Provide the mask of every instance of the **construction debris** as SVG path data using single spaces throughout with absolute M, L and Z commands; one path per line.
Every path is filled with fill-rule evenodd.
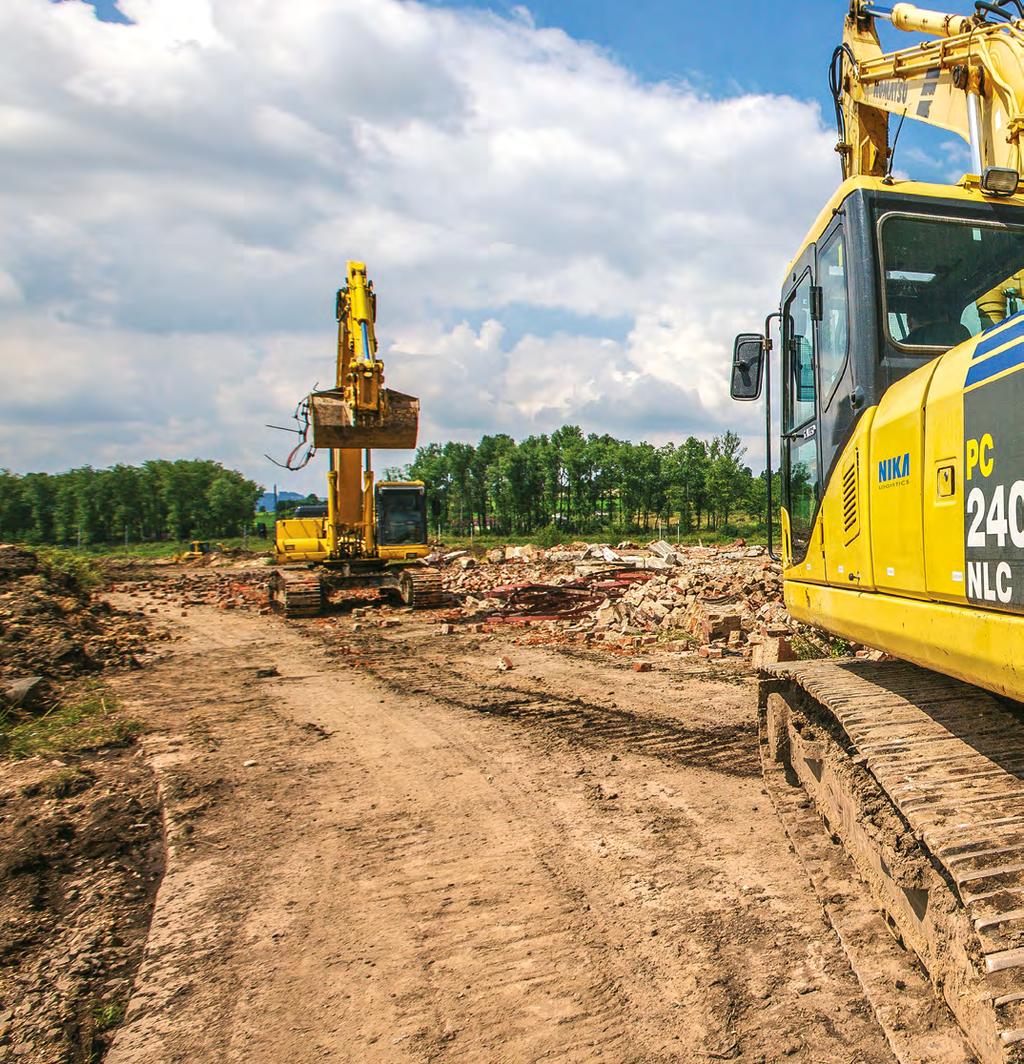
M 531 545 L 491 548 L 472 566 L 465 551 L 436 555 L 447 589 L 459 604 L 461 617 L 486 624 L 548 625 L 588 642 L 641 646 L 667 639 L 700 651 L 702 658 L 750 657 L 757 647 L 759 659 L 786 660 L 795 655 L 790 639 L 805 638 L 809 652 L 829 653 L 828 638 L 792 621 L 783 603 L 781 569 L 761 546 L 749 546 L 741 539 L 725 547 L 675 546 L 657 539 L 643 548 L 629 542 L 612 545 L 574 543 L 545 550 Z
M 440 612 L 438 634 L 486 632 L 498 625 L 537 629 L 532 641 L 578 642 L 630 655 L 647 652 L 659 645 L 711 661 L 745 659 L 770 662 L 834 653 L 835 641 L 825 634 L 791 620 L 783 602 L 781 568 L 762 547 L 737 540 L 725 547 L 674 545 L 660 538 L 642 547 L 631 541 L 612 544 L 569 543 L 546 549 L 531 545 L 511 545 L 475 551 L 439 549 L 426 560 L 440 571 L 453 607 Z M 188 573 L 148 585 L 125 584 L 123 591 L 181 605 L 268 611 L 266 575 L 258 569 Z M 382 605 L 376 591 L 344 593 L 356 631 L 366 619 L 380 626 L 398 624 L 398 619 L 377 614 Z M 841 648 L 842 652 L 871 653 L 854 646 Z M 360 595 L 366 596 L 366 605 L 355 606 Z
M 271 612 L 268 591 L 268 576 L 257 570 L 241 570 L 228 573 L 187 573 L 150 582 L 141 581 L 112 586 L 111 590 L 124 592 L 130 599 L 153 600 L 160 602 L 172 602 L 185 608 L 202 605 L 212 605 L 225 610 L 247 608 Z

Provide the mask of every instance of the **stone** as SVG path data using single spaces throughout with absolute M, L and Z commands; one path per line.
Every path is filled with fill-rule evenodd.
M 2 689 L 4 700 L 13 706 L 26 709 L 31 711 L 43 708 L 48 699 L 49 687 L 42 676 L 28 676 L 14 679 L 5 683 Z
M 660 559 L 674 561 L 676 556 L 674 548 L 664 540 L 658 540 L 649 543 L 647 549 Z
M 780 662 L 796 660 L 796 655 L 788 639 L 781 637 L 765 637 L 762 643 L 754 647 L 751 660 L 752 667 L 756 669 L 762 669 L 768 665 Z

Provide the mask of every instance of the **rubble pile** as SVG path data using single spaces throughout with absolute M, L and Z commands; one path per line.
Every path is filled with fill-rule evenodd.
M 697 646 L 702 656 L 749 655 L 754 645 L 799 631 L 783 605 L 781 569 L 761 546 L 748 546 L 742 539 L 727 547 L 673 546 L 659 539 L 642 548 L 633 543 L 587 545 L 576 543 L 545 550 L 531 546 L 496 548 L 480 558 L 468 551 L 454 551 L 431 559 L 444 571 L 446 586 L 466 613 L 499 621 L 543 621 L 579 634 L 587 640 L 652 642 L 666 636 Z
M 749 647 L 767 638 L 791 634 L 797 629 L 782 603 L 782 579 L 780 567 L 768 558 L 754 555 L 752 549 L 742 557 L 726 559 L 683 561 L 672 569 L 630 589 L 616 601 L 604 601 L 594 615 L 594 628 L 599 632 L 627 634 L 631 632 L 679 632 L 698 645 L 705 656 L 716 657 L 728 652 L 750 653 Z
M 0 684 L 5 687 L 29 675 L 59 682 L 112 665 L 138 665 L 137 656 L 144 651 L 151 634 L 143 619 L 119 613 L 84 589 L 73 574 L 54 567 L 28 549 L 0 543 Z
M 151 582 L 136 582 L 111 589 L 123 591 L 130 598 L 142 598 L 184 607 L 203 605 L 212 605 L 222 609 L 255 608 L 269 612 L 268 577 L 264 571 L 234 571 L 230 573 L 212 573 L 205 571 L 164 578 Z M 158 612 L 158 606 L 149 606 L 151 612 Z

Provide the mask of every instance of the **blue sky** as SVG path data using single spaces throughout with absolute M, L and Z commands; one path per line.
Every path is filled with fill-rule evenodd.
M 528 9 L 539 27 L 559 27 L 576 38 L 589 40 L 609 50 L 617 59 L 647 81 L 662 81 L 681 77 L 715 95 L 730 95 L 740 92 L 769 92 L 827 99 L 824 72 L 845 5 L 809 0 L 788 0 L 783 4 L 760 0 L 705 0 L 636 0 L 627 4 L 605 0 L 544 0 L 524 3 L 458 0 L 452 3 L 431 0 L 437 6 L 476 7 L 509 15 L 517 6 Z M 784 48 L 764 48 L 764 42 L 782 38 Z
M 282 444 L 264 425 L 284 422 L 300 397 L 331 375 L 334 294 L 348 258 L 366 261 L 380 297 L 378 328 L 390 386 L 422 398 L 421 443 L 548 432 L 564 423 L 655 444 L 737 428 L 748 442 L 753 466 L 761 460 L 760 414 L 728 400 L 727 371 L 733 334 L 756 328 L 777 301 L 782 271 L 840 176 L 825 72 L 842 24 L 846 0 L 612 3 L 532 0 L 527 17 L 507 0 L 329 0 L 123 0 L 135 21 L 124 25 L 111 0 L 86 3 L 0 0 L 0 91 L 11 114 L 0 159 L 0 318 L 7 374 L 0 400 L 0 465 L 23 471 L 187 455 L 214 457 L 268 484 L 281 476 L 262 456 Z M 924 153 L 908 126 L 896 165 L 918 178 L 945 177 L 960 163 L 946 151 Z M 318 489 L 323 471 L 310 467 L 289 486 Z

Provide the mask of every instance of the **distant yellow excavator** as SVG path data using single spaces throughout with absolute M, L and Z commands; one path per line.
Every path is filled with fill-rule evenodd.
M 1024 727 L 1019 704 L 1024 698 L 1024 201 L 1020 190 L 1024 125 L 1024 4 L 1016 0 L 977 3 L 972 15 L 941 14 L 908 4 L 852 0 L 831 69 L 844 182 L 823 209 L 785 274 L 778 311 L 769 316 L 763 333 L 738 336 L 732 358 L 732 397 L 751 401 L 766 393 L 768 453 L 781 448 L 781 549 L 786 603 L 793 616 L 904 660 L 766 663 L 761 713 L 767 765 L 781 765 L 809 791 L 833 835 L 842 839 L 889 921 L 920 959 L 984 1064 L 1024 1060 Z M 888 116 L 919 121 L 961 135 L 970 146 L 971 172 L 953 184 L 924 184 L 895 176 Z M 781 437 L 773 435 L 770 327 L 775 319 L 780 337 Z M 927 38 L 912 47 L 885 54 L 876 32 L 880 21 Z
M 307 506 L 295 517 L 276 522 L 274 561 L 279 567 L 271 583 L 271 601 L 289 617 L 320 614 L 331 589 L 375 588 L 394 592 L 407 605 L 427 609 L 443 602 L 440 573 L 421 564 L 428 554 L 425 486 L 419 481 L 374 483 L 370 448 L 415 448 L 418 434 L 419 399 L 384 387 L 384 364 L 377 356 L 376 295 L 363 263 L 351 261 L 347 265 L 347 285 L 336 293 L 338 331 L 335 388 L 312 393 L 304 404 L 311 420 L 313 447 L 330 449 L 326 507 L 311 513 Z

